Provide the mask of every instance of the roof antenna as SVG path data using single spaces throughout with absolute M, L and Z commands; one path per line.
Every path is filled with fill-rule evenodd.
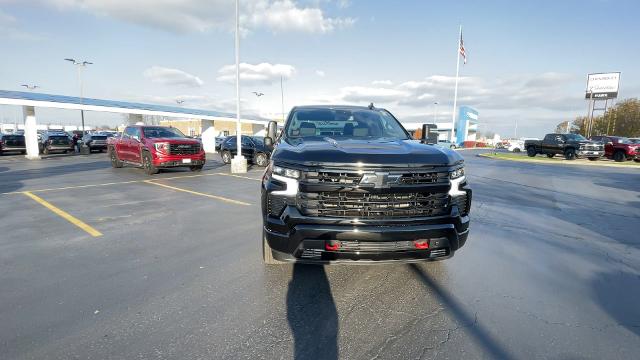
M 371 102 L 368 107 L 369 110 L 371 110 L 375 109 L 373 102 Z

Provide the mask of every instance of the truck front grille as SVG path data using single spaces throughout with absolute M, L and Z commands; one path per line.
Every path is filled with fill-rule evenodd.
M 198 144 L 170 144 L 170 154 L 173 155 L 183 155 L 196 154 L 200 152 L 200 145 Z
M 394 217 L 412 217 L 416 216 L 423 217 L 437 216 L 446 214 L 448 209 L 448 194 L 444 193 L 384 193 L 380 194 L 364 192 L 321 192 L 317 193 L 300 193 L 299 198 L 299 204 L 302 212 L 308 216 L 344 217 L 370 219 Z
M 313 184 L 319 183 L 324 184 L 328 183 L 331 184 L 359 184 L 362 177 L 362 174 L 355 172 L 344 172 L 321 171 L 317 172 L 306 172 L 306 182 Z

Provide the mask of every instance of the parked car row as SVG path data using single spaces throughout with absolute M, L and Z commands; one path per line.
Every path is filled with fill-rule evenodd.
M 601 135 L 597 136 L 593 136 L 588 139 L 579 134 L 568 134 L 552 133 L 546 135 L 543 140 L 528 140 L 523 143 L 529 157 L 534 157 L 539 154 L 543 154 L 550 158 L 559 155 L 564 156 L 568 160 L 584 157 L 594 162 L 602 157 L 620 162 L 631 160 L 640 161 L 640 141 L 635 140 L 623 137 Z M 520 146 L 516 144 L 513 146 Z

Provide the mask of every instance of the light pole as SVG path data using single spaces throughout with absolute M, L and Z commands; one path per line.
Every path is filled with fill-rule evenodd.
M 64 60 L 71 62 L 72 64 L 76 66 L 77 70 L 78 81 L 80 90 L 80 98 L 81 106 L 83 105 L 83 89 L 82 70 L 88 65 L 94 64 L 92 62 L 86 61 L 78 61 L 72 58 L 65 58 Z M 81 115 L 82 133 L 84 137 L 85 132 L 85 128 L 84 113 L 83 109 L 81 108 Z
M 31 91 L 36 90 L 34 89 L 39 88 L 41 87 L 37 85 L 23 84 L 21 86 L 26 88 L 27 89 Z
M 236 133 L 237 151 L 236 155 L 231 162 L 231 173 L 247 173 L 247 161 L 243 156 L 241 150 L 242 142 L 240 116 L 240 48 L 240 27 L 239 4 L 239 0 L 235 0 L 235 44 L 236 80 Z
M 435 101 L 437 102 L 434 102 L 434 125 L 437 121 L 437 113 L 439 102 Z

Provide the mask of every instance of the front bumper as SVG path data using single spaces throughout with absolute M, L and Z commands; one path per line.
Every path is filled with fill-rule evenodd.
M 156 153 L 153 158 L 153 162 L 155 167 L 184 167 L 204 165 L 206 160 L 206 156 L 204 152 L 199 154 L 187 155 L 174 156 L 168 155 L 164 155 L 158 156 Z M 183 162 L 186 159 L 191 162 Z
M 469 215 L 461 216 L 457 206 L 452 206 L 450 214 L 445 216 L 433 217 L 399 218 L 378 220 L 338 219 L 334 218 L 310 217 L 302 215 L 295 206 L 287 206 L 280 217 L 265 216 L 264 227 L 265 238 L 272 250 L 276 259 L 284 261 L 327 264 L 332 263 L 408 262 L 430 260 L 440 260 L 449 258 L 466 243 L 469 227 Z M 328 251 L 325 246 L 330 241 L 338 241 L 344 244 L 349 244 L 348 249 L 343 248 L 335 251 Z M 417 249 L 411 246 L 415 240 L 431 240 L 429 249 Z M 354 250 L 354 246 L 362 245 L 363 250 Z
M 584 150 L 578 150 L 576 154 L 579 156 L 584 157 L 603 157 L 605 153 L 604 152 L 604 151 Z

